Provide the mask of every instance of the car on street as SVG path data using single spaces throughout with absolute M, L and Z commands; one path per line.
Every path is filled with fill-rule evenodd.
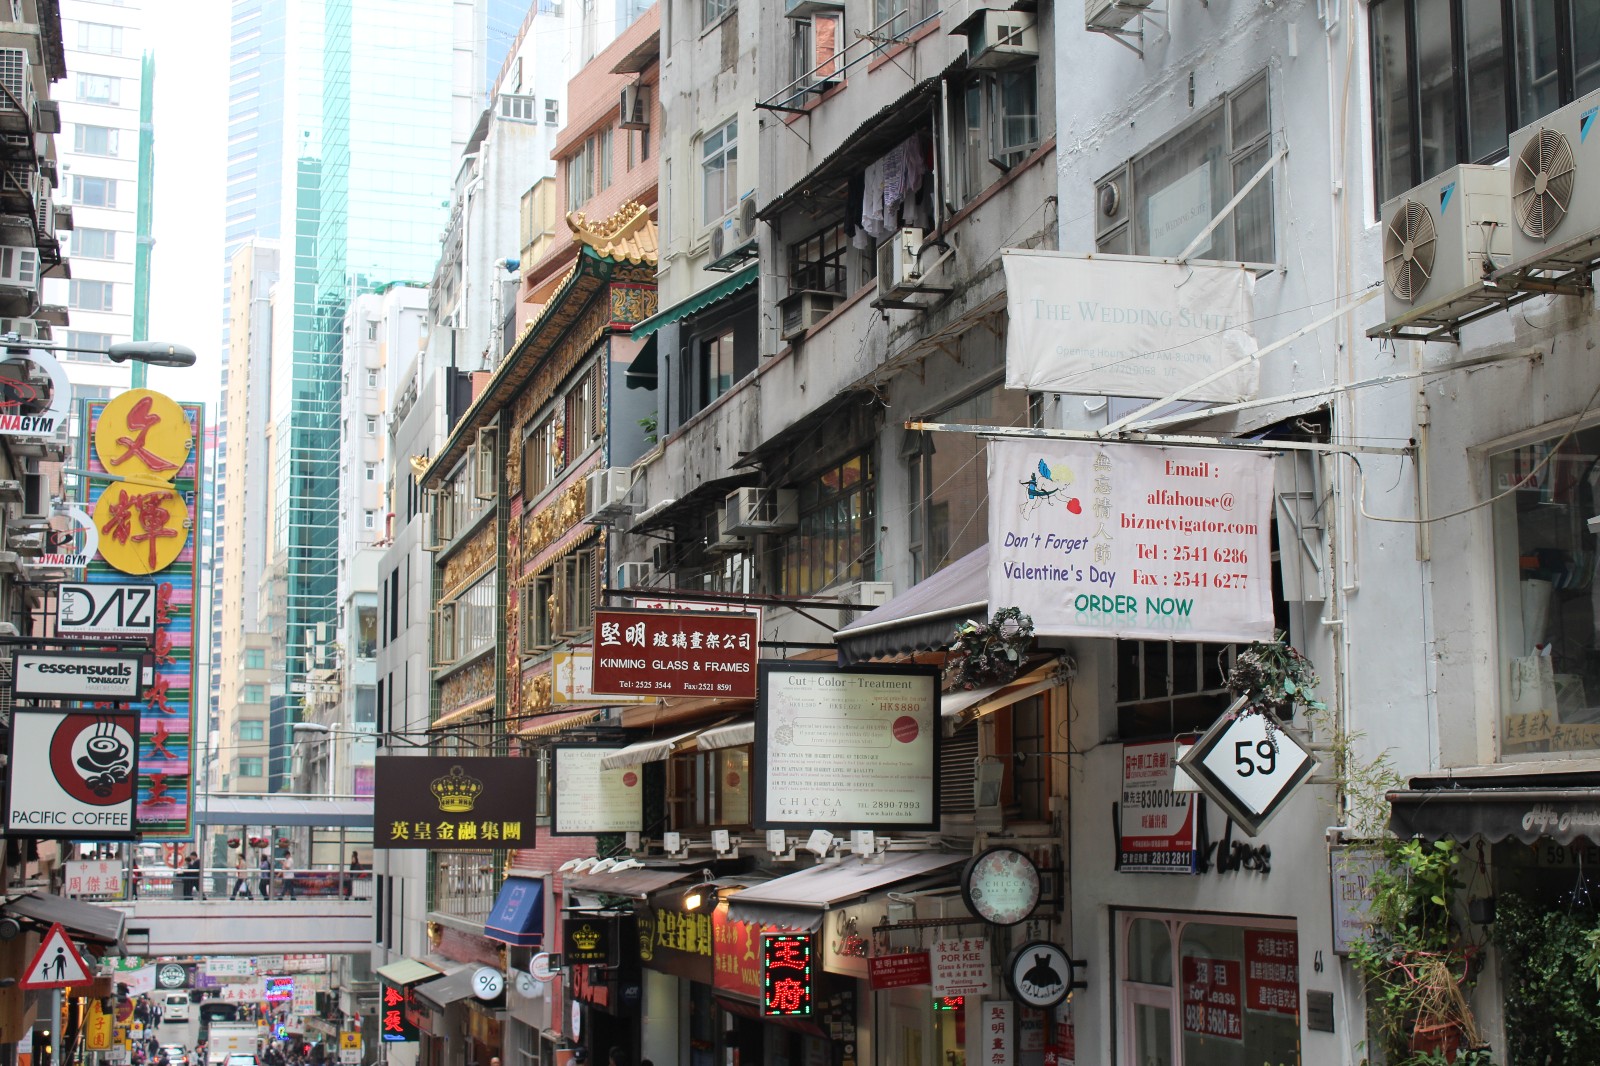
M 190 1057 L 186 1048 L 180 1044 L 162 1044 L 161 1049 L 168 1057 L 171 1066 L 190 1066 Z
M 247 1054 L 238 1053 L 229 1055 L 224 1066 L 258 1066 L 258 1062 L 256 1058 L 253 1054 Z

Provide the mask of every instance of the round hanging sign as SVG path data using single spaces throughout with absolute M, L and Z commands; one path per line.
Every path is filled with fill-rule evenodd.
M 181 964 L 162 964 L 157 970 L 156 981 L 160 987 L 168 989 L 180 989 L 186 985 L 188 978 L 186 970 Z
M 533 955 L 530 961 L 529 973 L 532 977 L 541 982 L 548 982 L 554 980 L 557 975 L 556 969 L 552 965 L 552 958 L 549 952 L 540 952 Z
M 498 997 L 504 989 L 505 983 L 504 976 L 497 970 L 488 966 L 481 966 L 474 971 L 472 990 L 475 997 L 482 1000 L 492 1000 Z
M 517 972 L 515 982 L 515 986 L 518 994 L 526 998 L 534 998 L 542 994 L 542 984 L 534 979 L 530 973 Z
M 996 845 L 969 859 L 963 871 L 961 885 L 964 899 L 973 913 L 985 921 L 995 925 L 1010 926 L 1026 920 L 1037 907 L 1041 892 L 1040 874 L 1029 856 L 1014 848 Z
M 1038 1009 L 1048 1009 L 1062 1002 L 1068 995 L 1072 987 L 1074 964 L 1062 949 L 1047 941 L 1032 941 L 1023 944 L 1013 952 L 1004 971 L 1007 982 L 1014 998 L 1026 1006 Z

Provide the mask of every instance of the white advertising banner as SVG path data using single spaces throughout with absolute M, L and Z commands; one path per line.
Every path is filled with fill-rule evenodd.
M 552 701 L 554 705 L 612 705 L 648 702 L 655 698 L 647 695 L 596 695 L 593 690 L 593 654 L 590 649 L 554 652 L 553 661 L 554 683 Z
M 932 830 L 938 827 L 936 776 L 939 749 L 940 679 L 937 668 L 909 666 L 858 667 L 846 670 L 822 663 L 766 663 L 761 666 L 757 709 L 753 817 L 755 825 L 768 828 Z
M 641 766 L 602 769 L 600 761 L 620 748 L 613 746 L 557 745 L 552 748 L 553 770 L 555 778 L 550 828 L 551 835 L 592 835 L 597 833 L 639 831 L 643 830 L 643 795 Z
M 1008 249 L 1003 254 L 1008 301 L 1007 388 L 1156 398 L 1203 379 L 1258 350 L 1252 328 L 1254 274 L 1243 268 L 1212 264 L 1106 259 Z M 1258 368 L 1253 362 L 1187 394 L 1185 398 L 1226 403 L 1254 398 L 1258 389 Z
M 158 590 L 154 583 L 97 583 L 93 584 L 63 584 L 58 587 L 57 636 L 149 637 L 154 633 Z
M 935 940 L 930 955 L 930 966 L 932 982 L 931 993 L 936 998 L 983 995 L 991 991 L 989 945 L 987 939 L 980 937 L 955 937 Z
M 124 868 L 120 860 L 91 860 L 87 861 L 68 861 L 63 864 L 63 894 L 74 897 L 118 898 L 123 894 L 124 880 Z
M 19 697 L 54 699 L 74 699 L 98 702 L 123 702 L 137 700 L 141 694 L 143 657 L 137 653 L 86 651 L 35 651 L 18 649 L 13 654 L 13 694 Z
M 155 974 L 157 969 L 153 966 L 147 965 L 132 971 L 117 974 L 116 980 L 120 983 L 126 984 L 130 996 L 152 993 L 155 989 Z
M 137 769 L 137 719 L 132 716 L 113 716 L 90 713 L 73 713 L 14 707 L 9 762 L 11 776 L 5 829 L 8 835 L 92 840 L 129 838 L 133 835 Z
M 999 440 L 989 444 L 989 603 L 991 612 L 1013 605 L 1032 617 L 1038 634 L 1219 642 L 1272 640 L 1274 629 L 1270 589 L 1269 525 L 1274 463 L 1269 455 L 1242 450 L 1165 447 L 1085 441 Z

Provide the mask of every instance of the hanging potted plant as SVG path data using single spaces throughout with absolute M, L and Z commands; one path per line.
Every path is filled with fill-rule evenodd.
M 1266 709 L 1284 721 L 1292 718 L 1298 705 L 1317 711 L 1326 711 L 1326 704 L 1315 696 L 1320 679 L 1310 659 L 1286 642 L 1286 634 L 1279 630 L 1272 642 L 1253 642 L 1238 652 L 1233 665 L 1227 672 L 1227 688 L 1233 696 L 1247 698 L 1240 713 L 1258 713 Z
M 949 648 L 950 658 L 945 668 L 943 685 L 946 690 L 972 690 L 982 687 L 1006 684 L 1017 677 L 1035 633 L 1032 618 L 1016 607 L 999 609 L 987 623 L 969 621 L 961 623 L 955 631 Z
M 238 849 L 241 843 L 240 839 L 235 837 L 226 839 L 227 847 L 231 849 Z

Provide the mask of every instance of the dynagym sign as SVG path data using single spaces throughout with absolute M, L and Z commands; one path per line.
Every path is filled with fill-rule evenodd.
M 538 783 L 537 769 L 534 760 L 511 757 L 421 757 L 379 756 L 375 761 L 374 812 L 374 847 L 397 849 L 485 850 L 533 847 Z

